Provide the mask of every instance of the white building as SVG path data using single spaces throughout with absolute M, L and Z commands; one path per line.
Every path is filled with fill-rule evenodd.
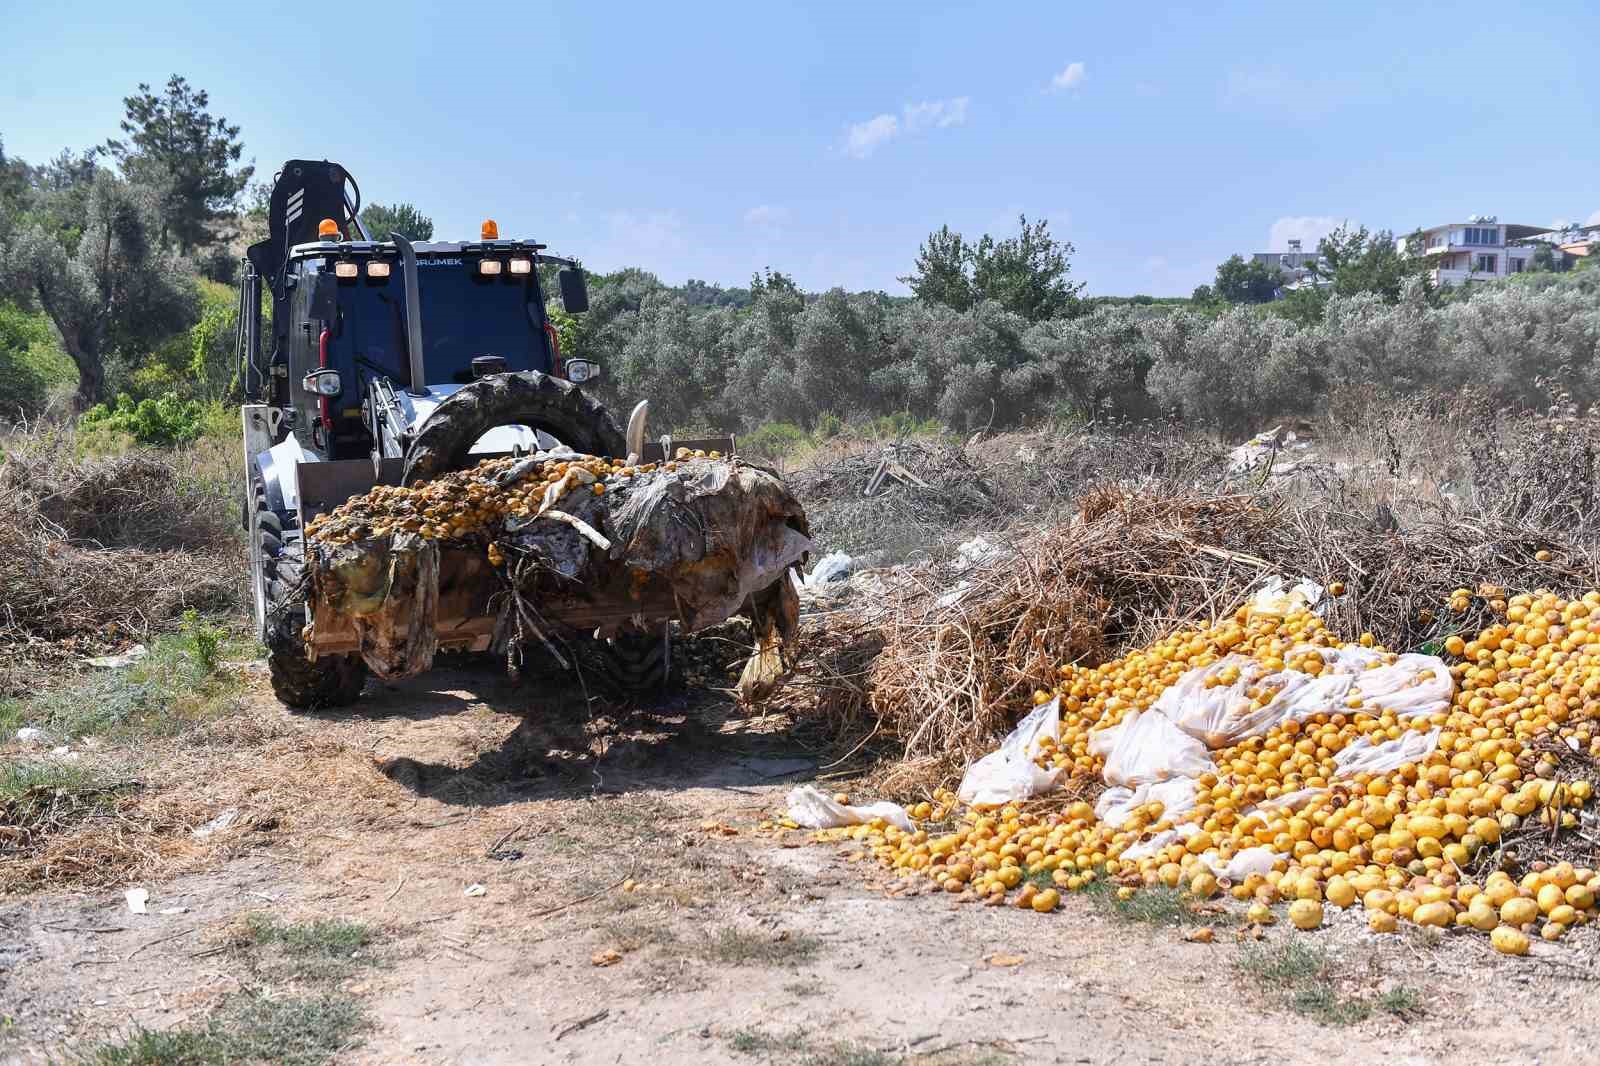
M 1269 268 L 1278 270 L 1283 278 L 1282 292 L 1300 288 L 1331 285 L 1331 279 L 1325 276 L 1317 276 L 1312 267 L 1327 265 L 1317 250 L 1304 251 L 1300 239 L 1289 239 L 1287 252 L 1259 252 L 1251 254 L 1251 258 Z
M 1530 267 L 1533 249 L 1517 243 L 1535 235 L 1545 233 L 1549 227 L 1498 223 L 1496 216 L 1470 216 L 1466 222 L 1433 226 L 1423 230 L 1423 255 L 1438 256 L 1432 278 L 1436 285 L 1452 285 L 1471 280 L 1487 280 L 1525 271 Z M 1399 238 L 1396 245 L 1405 252 L 1407 238 Z

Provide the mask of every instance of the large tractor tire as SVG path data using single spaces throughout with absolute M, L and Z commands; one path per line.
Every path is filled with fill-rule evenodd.
M 356 701 L 364 686 L 368 670 L 357 655 L 322 656 L 313 662 L 308 656 L 302 634 L 306 619 L 302 586 L 303 561 L 300 542 L 284 537 L 284 520 L 270 508 L 259 476 L 252 477 L 251 548 L 252 580 L 258 628 L 268 652 L 270 683 L 279 701 L 294 709 L 315 710 L 346 706 Z
M 570 382 L 534 371 L 489 375 L 459 389 L 440 404 L 418 430 L 406 453 L 401 484 L 410 485 L 470 465 L 469 450 L 486 431 L 500 426 L 521 425 L 547 433 L 579 453 L 618 458 L 626 454 L 625 437 L 605 406 Z

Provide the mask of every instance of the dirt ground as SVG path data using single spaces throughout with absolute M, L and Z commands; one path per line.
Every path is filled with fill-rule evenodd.
M 1219 923 L 1214 943 L 1185 942 L 1181 930 L 1128 923 L 1083 896 L 1069 896 L 1055 915 L 958 904 L 940 893 L 891 890 L 892 879 L 849 859 L 849 847 L 809 844 L 804 832 L 759 833 L 793 784 L 817 778 L 820 760 L 779 719 L 742 717 L 720 699 L 680 699 L 650 711 L 608 714 L 585 734 L 569 691 L 476 669 L 439 671 L 407 684 L 373 686 L 354 713 L 297 715 L 275 704 L 258 676 L 244 707 L 158 759 L 154 782 L 191 799 L 196 824 L 234 807 L 233 824 L 165 856 L 167 876 L 75 890 L 50 889 L 0 901 L 0 1062 L 54 1062 L 118 1033 L 193 1024 L 245 981 L 226 934 L 241 915 L 265 913 L 286 922 L 341 917 L 378 928 L 377 963 L 344 979 L 340 989 L 363 1002 L 372 1025 L 334 1058 L 349 1063 L 759 1063 L 870 1064 L 1087 1063 L 1593 1063 L 1600 1040 L 1600 937 L 1590 928 L 1519 961 L 1492 955 L 1483 937 L 1372 936 L 1352 913 L 1303 938 L 1327 949 L 1336 963 L 1326 979 L 1344 990 L 1416 990 L 1415 1007 L 1330 1026 L 1291 1010 L 1279 989 L 1241 972 L 1238 928 Z M 130 914 L 122 890 L 135 884 L 150 890 L 149 915 Z M 608 747 L 598 761 L 581 756 L 599 729 Z

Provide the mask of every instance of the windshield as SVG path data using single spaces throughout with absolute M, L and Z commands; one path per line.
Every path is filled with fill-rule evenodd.
M 538 319 L 538 291 L 534 278 L 478 277 L 457 259 L 418 260 L 427 384 L 465 384 L 473 380 L 472 360 L 479 355 L 503 356 L 508 370 L 550 370 L 542 324 Z M 332 343 L 337 363 L 351 360 L 359 368 L 386 376 L 406 387 L 412 385 L 407 357 L 403 308 L 404 283 L 398 265 L 391 277 L 383 281 L 355 280 L 338 285 L 339 324 Z

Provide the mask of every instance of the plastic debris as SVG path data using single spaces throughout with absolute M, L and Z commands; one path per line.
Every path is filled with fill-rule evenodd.
M 197 839 L 205 839 L 216 833 L 226 829 L 233 824 L 240 814 L 240 809 L 231 807 L 224 810 L 212 819 L 201 826 L 194 828 L 190 834 Z
M 125 891 L 126 904 L 130 912 L 136 914 L 149 914 L 147 906 L 150 895 L 147 889 L 141 888 L 132 888 Z
M 87 664 L 95 667 L 113 669 L 126 667 L 148 656 L 148 648 L 142 644 L 136 644 L 127 651 L 118 655 L 92 657 L 85 660 Z
M 1003 549 L 982 535 L 978 535 L 960 544 L 957 549 L 958 556 L 953 564 L 958 571 L 965 571 L 981 564 L 999 554 Z
M 463 895 L 466 897 L 481 897 L 486 895 L 487 890 L 485 885 L 481 883 L 474 883 L 465 889 Z
M 826 586 L 836 584 L 843 587 L 853 573 L 855 566 L 853 558 L 845 552 L 832 552 L 822 558 L 805 578 L 805 586 L 814 592 Z
M 866 824 L 877 818 L 908 832 L 915 831 L 909 816 L 903 807 L 888 801 L 881 801 L 866 805 L 847 805 L 839 803 L 813 786 L 804 785 L 791 790 L 787 798 L 787 816 L 799 826 L 814 829 L 824 829 Z
M 1053 741 L 1059 739 L 1059 698 L 1053 699 L 1030 712 L 1004 740 L 996 751 L 985 756 L 968 768 L 956 793 L 962 801 L 975 806 L 995 806 L 1042 793 L 1054 787 L 1062 772 L 1058 769 L 1044 770 L 1036 764 L 1035 757 L 1041 752 L 1040 739 L 1047 736 Z
M 1273 576 L 1251 598 L 1247 606 L 1251 615 L 1266 615 L 1285 617 L 1299 610 L 1315 610 L 1327 591 L 1320 585 L 1307 578 L 1289 586 L 1282 577 Z

